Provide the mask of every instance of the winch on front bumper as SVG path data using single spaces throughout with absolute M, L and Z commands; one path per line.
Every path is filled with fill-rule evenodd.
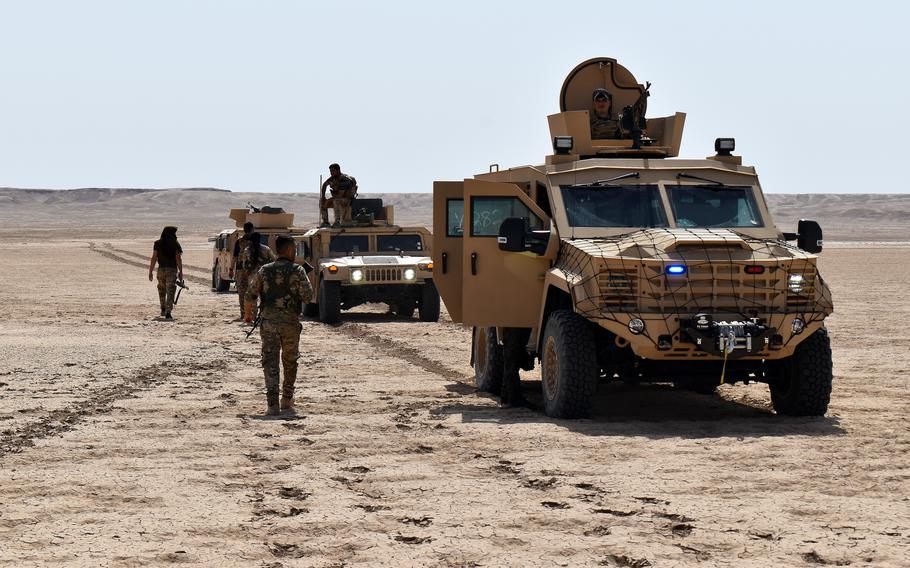
M 776 333 L 776 329 L 768 326 L 764 320 L 757 318 L 752 318 L 746 321 L 726 320 L 716 321 L 711 315 L 701 313 L 689 318 L 680 318 L 681 338 L 686 338 L 697 346 L 702 351 L 722 357 L 734 358 L 749 355 L 753 355 L 766 349 L 771 337 Z

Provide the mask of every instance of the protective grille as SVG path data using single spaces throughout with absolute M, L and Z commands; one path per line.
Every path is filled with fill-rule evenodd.
M 402 270 L 399 268 L 368 268 L 365 272 L 365 280 L 368 282 L 390 282 L 402 280 Z

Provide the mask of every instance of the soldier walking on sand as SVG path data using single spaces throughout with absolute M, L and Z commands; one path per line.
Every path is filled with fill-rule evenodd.
M 293 398 L 298 365 L 300 332 L 302 328 L 299 319 L 303 305 L 312 301 L 313 291 L 303 267 L 295 263 L 296 245 L 292 237 L 280 235 L 275 242 L 279 259 L 264 266 L 252 276 L 245 298 L 245 319 L 248 323 L 253 321 L 253 308 L 258 297 L 260 302 L 259 307 L 262 363 L 264 374 L 267 399 L 267 416 L 279 415 L 280 411 L 293 409 Z M 284 382 L 281 386 L 281 397 L 279 405 L 279 390 L 280 374 L 279 357 L 284 370 Z
M 154 242 L 152 255 L 150 261 L 148 275 L 149 281 L 153 281 L 153 271 L 157 262 L 157 285 L 160 303 L 161 316 L 167 320 L 172 320 L 171 312 L 173 307 L 176 290 L 176 281 L 183 281 L 182 256 L 182 249 L 176 237 L 177 227 L 167 225 L 162 231 L 160 239 Z
M 354 177 L 342 173 L 339 164 L 334 163 L 329 166 L 330 176 L 321 186 L 320 203 L 320 211 L 323 225 L 328 225 L 328 213 L 327 209 L 330 204 L 334 208 L 335 225 L 352 225 L 352 203 L 357 194 L 358 187 Z M 328 186 L 331 190 L 331 198 L 326 200 L 325 191 Z
M 250 277 L 258 271 L 260 267 L 276 259 L 269 247 L 261 243 L 261 235 L 257 232 L 253 232 L 253 224 L 248 222 L 244 224 L 244 236 L 235 243 L 234 252 L 234 262 L 229 273 L 235 282 L 240 306 L 240 318 L 243 319 L 244 315 L 245 295 L 248 288 Z

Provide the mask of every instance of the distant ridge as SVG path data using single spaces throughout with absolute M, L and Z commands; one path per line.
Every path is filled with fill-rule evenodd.
M 312 227 L 318 220 L 318 197 L 316 193 L 275 193 L 235 192 L 219 188 L 200 187 L 188 188 L 81 188 L 61 190 L 7 188 L 0 188 L 0 235 L 43 232 L 56 237 L 74 227 L 90 228 L 100 235 L 120 234 L 127 230 L 134 234 L 156 234 L 165 224 L 177 224 L 184 235 L 212 233 L 233 225 L 227 215 L 230 208 L 245 207 L 248 203 L 281 207 L 296 214 L 295 225 Z M 813 218 L 823 226 L 826 240 L 910 240 L 910 194 L 766 194 L 767 201 L 777 224 L 782 230 L 794 231 L 799 218 Z M 363 193 L 362 197 L 381 197 L 387 204 L 394 205 L 398 224 L 431 226 L 432 222 L 432 196 L 428 193 Z

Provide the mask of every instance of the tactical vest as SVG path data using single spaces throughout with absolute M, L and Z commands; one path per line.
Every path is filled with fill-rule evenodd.
M 251 248 L 253 246 L 262 246 L 259 244 L 248 240 L 242 242 L 238 265 L 240 270 L 251 272 L 255 271 L 261 266 L 269 261 L 268 255 L 263 255 L 263 251 L 260 250 L 259 263 L 254 263 L 251 257 L 252 253 Z
M 291 294 L 289 282 L 291 276 L 295 271 L 295 263 L 285 260 L 272 263 L 262 273 L 262 277 L 267 286 L 263 286 L 261 297 L 261 309 L 266 310 L 280 310 L 299 315 L 301 308 L 299 298 Z

